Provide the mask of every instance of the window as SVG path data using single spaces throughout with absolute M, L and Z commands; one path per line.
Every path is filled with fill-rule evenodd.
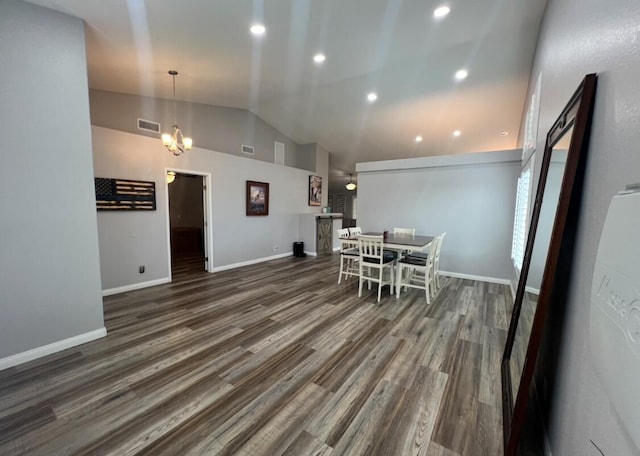
M 531 170 L 533 162 L 533 155 L 522 172 L 518 180 L 513 232 L 511 256 L 515 267 L 519 271 L 521 270 L 524 257 L 524 253 L 527 233 L 529 206 L 531 183 Z

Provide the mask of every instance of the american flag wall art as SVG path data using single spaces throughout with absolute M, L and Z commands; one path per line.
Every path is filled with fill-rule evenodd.
M 97 210 L 107 211 L 122 210 L 156 210 L 155 186 L 155 182 L 120 179 L 95 177 L 95 182 L 96 202 Z

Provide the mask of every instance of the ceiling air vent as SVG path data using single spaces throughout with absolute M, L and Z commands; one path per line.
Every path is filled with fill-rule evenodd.
M 161 129 L 159 123 L 151 121 L 138 118 L 137 123 L 138 129 L 146 131 L 153 133 L 157 133 L 159 134 Z
M 254 147 L 245 145 L 242 145 L 241 148 L 242 153 L 248 154 L 250 155 L 254 155 Z

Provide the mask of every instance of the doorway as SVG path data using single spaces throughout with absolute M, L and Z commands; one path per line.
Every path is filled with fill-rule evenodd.
M 206 175 L 177 171 L 167 171 L 167 180 L 168 211 L 169 227 L 169 249 L 171 273 L 172 277 L 208 271 L 207 243 Z

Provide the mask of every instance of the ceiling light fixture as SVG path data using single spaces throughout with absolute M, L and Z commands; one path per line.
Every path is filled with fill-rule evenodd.
M 314 62 L 319 63 L 317 64 L 322 63 L 326 60 L 326 56 L 320 52 L 313 57 Z
M 463 69 L 459 69 L 455 74 L 455 79 L 459 81 L 464 80 L 468 75 L 468 74 L 467 70 Z
M 448 15 L 450 11 L 449 7 L 445 5 L 442 5 L 434 10 L 433 15 L 434 18 L 439 19 L 444 17 Z
M 509 132 L 505 131 L 501 132 L 500 135 L 501 137 L 505 137 L 509 135 Z
M 168 184 L 170 184 L 174 182 L 176 178 L 176 173 L 173 171 L 167 171 L 166 176 L 167 185 Z
M 423 137 L 419 135 L 415 137 L 415 142 L 418 143 L 422 142 L 423 141 Z
M 461 136 L 461 132 L 460 130 L 456 130 L 453 132 L 453 136 L 456 137 L 457 137 Z
M 367 96 L 368 101 L 372 102 L 376 101 L 378 97 L 376 93 L 374 92 L 370 92 Z
M 345 186 L 345 187 L 348 191 L 352 191 L 356 189 L 357 186 L 356 185 L 352 180 L 352 175 L 350 172 L 349 177 L 349 181 Z
M 266 31 L 266 27 L 262 24 L 256 23 L 257 24 L 253 24 L 250 28 L 250 32 L 255 36 L 260 36 L 264 35 Z
M 163 144 L 166 148 L 176 156 L 181 155 L 184 151 L 192 149 L 192 138 L 184 137 L 182 132 L 178 126 L 177 123 L 175 92 L 175 78 L 178 74 L 176 70 L 171 70 L 167 73 L 173 77 L 173 93 L 174 115 L 173 134 L 165 133 L 161 136 Z

